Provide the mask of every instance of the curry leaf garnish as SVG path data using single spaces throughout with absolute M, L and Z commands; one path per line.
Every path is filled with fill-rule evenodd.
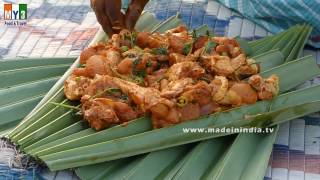
M 206 54 L 210 54 L 213 48 L 215 48 L 217 45 L 217 43 L 213 41 L 209 41 L 206 45 L 205 48 L 205 52 Z
M 144 78 L 147 74 L 145 70 L 144 69 L 140 70 L 140 68 L 138 71 L 137 66 L 141 61 L 141 57 L 136 57 L 133 61 L 133 67 L 132 72 L 134 76 L 135 74 L 135 76 Z
M 134 47 L 136 42 L 137 36 L 137 32 L 132 32 L 131 35 L 131 40 L 130 38 L 131 46 L 132 47 Z
M 108 93 L 113 94 L 111 93 L 116 93 L 121 92 L 119 93 L 123 92 L 118 88 L 107 88 L 101 92 L 99 92 L 90 98 L 91 99 L 97 98 L 98 97 L 104 94 L 104 93 Z
M 189 43 L 185 43 L 183 49 L 183 53 L 184 55 L 188 55 L 192 48 L 192 43 L 188 42 Z
M 163 47 L 159 47 L 161 48 L 154 48 L 152 49 L 152 53 L 156 55 L 167 55 L 168 53 L 167 49 Z
M 206 34 L 208 37 L 213 37 L 214 35 L 214 33 L 212 31 L 208 30 L 207 29 Z
M 146 67 L 152 67 L 152 61 L 149 59 L 148 58 L 146 65 Z
M 144 79 L 142 77 L 138 76 L 137 75 L 134 79 L 137 84 L 144 84 Z
M 129 50 L 130 49 L 126 46 L 122 46 L 120 47 L 121 51 L 121 52 L 125 52 Z
M 145 78 L 147 74 L 145 70 L 136 70 L 134 73 L 135 76 L 144 78 L 144 76 Z
M 196 30 L 194 29 L 192 32 L 192 38 L 195 39 L 198 37 L 197 34 Z

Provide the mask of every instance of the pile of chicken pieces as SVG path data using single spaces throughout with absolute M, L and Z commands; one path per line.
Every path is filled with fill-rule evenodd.
M 195 119 L 201 116 L 244 105 L 253 104 L 260 100 L 270 100 L 279 93 L 279 79 L 275 74 L 265 79 L 258 75 L 260 69 L 255 60 L 246 56 L 238 43 L 235 39 L 224 37 L 197 36 L 188 32 L 186 27 L 180 26 L 164 33 L 134 32 L 123 30 L 118 34 L 114 34 L 107 42 L 97 44 L 86 49 L 81 53 L 80 60 L 81 67 L 75 69 L 65 82 L 64 87 L 65 96 L 70 100 L 81 100 L 81 112 L 85 120 L 87 120 L 92 128 L 99 130 L 118 124 L 122 124 L 147 114 L 151 116 L 153 127 L 158 128 L 164 127 Z

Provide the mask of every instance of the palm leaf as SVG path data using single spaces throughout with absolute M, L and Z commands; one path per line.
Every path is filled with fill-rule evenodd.
M 68 64 L 72 64 L 75 60 L 77 58 L 73 57 L 60 57 L 58 58 L 19 58 L 1 59 L 0 62 L 0 71 L 6 71 L 16 69 L 27 68 L 43 66 L 56 65 Z
M 13 127 L 17 125 L 38 102 L 60 77 L 63 72 L 59 73 L 60 69 L 58 68 L 55 69 L 56 66 L 60 67 L 64 66 L 67 68 L 76 58 L 62 58 L 49 58 L 45 59 L 35 58 L 20 58 L 2 59 L 0 62 L 0 72 L 3 76 L 0 77 L 0 81 L 2 82 L 2 88 L 0 88 L 0 96 L 1 100 L 0 105 L 1 112 L 4 118 L 0 118 L 0 122 L 1 126 L 0 131 L 1 137 L 7 135 L 7 133 L 11 131 Z M 43 78 L 39 77 L 23 78 L 24 75 L 28 76 L 28 70 L 32 69 L 35 71 L 42 70 L 44 66 L 49 66 L 48 71 L 49 69 L 49 74 Z M 9 119 L 5 117 L 10 116 Z M 30 74 L 31 76 L 34 74 Z
M 154 27 L 159 25 L 161 23 L 154 17 L 155 16 L 149 13 L 144 11 L 139 18 L 139 20 L 136 25 L 136 29 L 139 31 L 149 31 Z
M 215 138 L 209 141 L 203 141 L 193 149 L 186 161 L 180 168 L 176 173 L 173 179 L 177 180 L 179 179 L 183 180 L 184 179 L 200 179 L 207 171 L 209 168 L 214 167 L 225 151 L 231 144 L 233 142 L 234 138 L 235 137 L 229 136 L 219 138 Z
M 184 146 L 179 146 L 168 149 L 163 150 L 150 153 L 141 159 L 131 170 L 127 171 L 120 171 L 122 172 L 117 174 L 117 179 L 137 180 L 146 179 L 153 179 L 157 178 L 160 174 L 176 164 L 176 160 L 177 161 L 190 149 L 187 147 L 191 145 L 186 145 Z M 153 163 L 156 162 L 158 163 Z
M 8 88 L 0 89 L 0 95 L 1 99 L 0 106 L 1 106 L 14 102 L 20 101 L 24 99 L 42 94 L 45 94 L 54 84 L 59 78 L 60 77 L 55 77 L 42 80 L 27 83 L 16 85 L 10 88 Z
M 42 79 L 58 76 L 59 76 L 65 72 L 70 66 L 70 64 L 63 64 L 61 65 L 55 65 L 43 66 L 26 68 L 3 71 L 0 72 L 0 76 L 2 79 L 2 81 L 0 81 L 0 88 L 7 88 L 14 85 L 19 83 L 23 83 L 32 81 L 36 81 Z
M 147 118 L 141 118 L 136 120 L 135 120 L 128 123 L 125 128 L 123 126 L 119 125 L 108 129 L 108 131 L 104 131 L 96 132 L 94 130 L 90 131 L 84 130 L 82 131 L 86 131 L 89 133 L 86 135 L 78 136 L 78 138 L 76 138 L 70 141 L 65 141 L 65 143 L 61 143 L 57 144 L 53 142 L 50 146 L 44 146 L 48 148 L 39 147 L 29 153 L 33 153 L 38 156 L 52 153 L 67 149 L 71 149 L 75 147 L 84 146 L 97 143 L 104 141 L 132 135 L 144 132 L 152 129 L 151 123 L 149 119 Z M 47 139 L 46 142 L 50 142 Z
M 5 104 L 7 105 L 0 106 L 0 115 L 1 113 L 0 122 L 0 131 L 5 130 L 16 125 L 20 120 L 24 118 L 24 117 L 28 112 L 32 110 L 32 109 L 41 99 L 44 95 L 44 94 L 29 98 L 21 101 L 10 104 Z
M 227 151 L 226 154 L 219 159 L 218 164 L 208 171 L 203 177 L 203 179 L 217 179 L 221 180 L 238 179 L 263 179 L 267 163 L 257 164 L 254 160 L 258 160 L 256 162 L 261 162 L 256 158 L 263 158 L 269 159 L 273 145 L 274 141 L 275 141 L 277 128 L 275 130 L 272 134 L 267 135 L 255 134 L 239 134 L 232 145 Z M 242 177 L 244 172 L 253 167 L 247 167 L 247 164 L 251 164 L 251 166 L 254 164 L 254 169 L 257 173 L 253 175 L 253 171 L 248 171 L 250 172 L 249 176 Z M 232 171 L 232 173 L 229 172 Z

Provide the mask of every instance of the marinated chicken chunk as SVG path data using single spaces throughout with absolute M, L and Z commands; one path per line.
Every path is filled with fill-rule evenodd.
M 104 98 L 94 98 L 96 99 L 91 99 L 82 104 L 82 113 L 84 117 L 89 123 L 91 127 L 97 130 L 101 130 L 112 125 L 126 122 L 136 118 L 137 117 L 137 113 L 127 104 L 122 102 L 117 102 L 110 99 Z
M 64 93 L 68 100 L 80 100 L 82 96 L 83 96 L 86 89 L 90 85 L 91 81 L 89 78 L 81 76 L 72 75 L 68 77 L 64 83 Z
M 102 43 L 98 43 L 98 44 L 87 48 L 81 52 L 80 57 L 80 64 L 86 64 L 87 60 L 92 56 L 97 55 L 101 55 L 105 53 L 105 52 L 109 47 Z
M 77 76 L 83 76 L 92 78 L 97 74 L 103 75 L 107 74 L 110 75 L 112 74 L 110 63 L 104 56 L 99 55 L 95 55 L 93 56 L 92 56 L 87 60 L 86 65 L 85 67 L 78 68 L 73 71 L 73 74 Z
M 180 80 L 178 79 L 189 77 L 193 79 L 197 79 L 201 77 L 205 74 L 205 71 L 198 63 L 189 61 L 185 61 L 185 62 L 176 63 L 169 68 L 166 75 L 167 76 L 169 81 Z
M 127 102 L 128 100 L 123 94 L 120 90 L 118 86 L 112 81 L 104 76 L 100 75 L 96 75 L 94 79 L 92 79 L 90 83 L 86 89 L 84 91 L 82 101 L 83 102 L 88 99 L 91 98 L 97 98 L 102 97 L 107 98 L 113 100 Z
M 165 122 L 169 124 L 175 124 L 180 122 L 178 114 L 175 108 L 175 104 L 168 99 L 164 98 L 160 96 L 160 92 L 156 89 L 152 88 L 148 88 L 142 87 L 134 83 L 130 82 L 117 78 L 105 76 L 117 84 L 121 90 L 131 98 L 134 103 L 138 106 L 145 112 L 151 112 L 151 115 L 154 128 L 165 127 L 157 122 L 160 121 Z
M 190 78 L 182 78 L 184 79 L 180 79 L 173 81 L 169 82 L 165 88 L 161 90 L 161 96 L 167 98 L 176 98 L 178 96 L 185 90 L 186 86 L 194 84 L 194 80 Z
M 120 121 L 116 114 L 116 113 L 112 107 L 112 103 L 111 100 L 103 98 L 96 98 L 98 99 L 89 100 L 82 104 L 82 113 L 84 117 L 84 119 L 88 121 L 91 127 L 92 127 L 97 130 L 101 130 L 114 124 L 120 124 Z
M 249 83 L 252 87 L 256 88 L 255 89 L 258 93 L 258 98 L 262 100 L 269 100 L 273 98 L 274 96 L 278 95 L 279 91 L 279 77 L 276 75 L 271 75 L 269 78 L 265 79 L 258 75 L 254 75 L 249 78 Z
M 228 90 L 226 94 L 222 100 L 218 103 L 225 105 L 228 105 L 233 107 L 237 107 L 243 105 L 253 104 L 258 100 L 257 93 L 249 84 L 241 82 L 242 83 L 234 83 Z

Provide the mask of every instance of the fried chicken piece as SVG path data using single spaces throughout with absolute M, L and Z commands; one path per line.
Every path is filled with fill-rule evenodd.
M 150 40 L 150 33 L 146 32 L 139 32 L 137 35 L 137 37 L 136 42 L 138 46 L 142 48 L 146 48 L 147 47 Z
M 196 61 L 197 59 L 197 57 L 191 54 L 186 56 L 181 54 L 175 53 L 170 53 L 169 56 L 169 64 L 172 65 L 176 63 L 187 61 Z
M 177 124 L 181 122 L 180 119 L 181 115 L 176 108 L 173 108 L 169 109 L 161 104 L 159 104 L 157 105 L 151 109 L 152 115 L 151 117 L 153 126 L 154 129 L 171 126 L 172 125 Z
M 166 37 L 167 35 L 168 37 L 173 35 L 174 36 L 181 38 L 182 40 L 186 40 L 190 41 L 192 40 L 191 36 L 189 36 L 187 27 L 182 25 L 181 25 L 177 27 L 166 31 L 165 33 Z
M 203 55 L 202 57 L 201 55 L 202 62 L 206 69 L 220 76 L 227 76 L 231 75 L 234 71 L 234 69 L 232 66 L 232 64 L 230 58 L 227 56 L 214 55 L 212 56 Z
M 94 99 L 91 99 L 82 104 L 82 112 L 84 116 L 84 119 L 88 121 L 91 127 L 97 130 L 98 131 L 111 126 L 111 125 L 118 124 L 129 121 L 136 118 L 137 117 L 137 113 L 127 104 L 122 102 L 117 102 L 110 99 L 104 98 L 98 98 Z
M 209 40 L 209 37 L 207 36 L 200 36 L 200 37 L 196 39 L 196 40 L 193 44 L 193 50 L 194 52 L 199 49 L 205 47 L 203 46 L 207 46 L 206 45 Z
M 171 34 L 184 32 L 188 32 L 188 30 L 186 26 L 180 25 L 175 28 L 170 29 L 166 31 L 166 34 Z
M 259 68 L 259 64 L 256 63 L 254 59 L 248 58 L 246 59 L 246 63 L 242 65 L 238 68 L 235 71 L 235 75 L 236 75 L 241 79 L 246 78 L 252 75 L 259 73 L 260 67 Z
M 140 32 L 137 34 L 137 38 L 136 42 L 139 47 L 144 48 L 148 47 L 149 48 L 156 48 L 167 47 L 168 45 L 167 38 L 164 36 L 158 33 L 151 34 L 147 32 Z
M 185 45 L 188 41 L 184 39 L 181 37 L 174 35 L 170 35 L 168 36 L 169 48 L 169 52 L 173 53 L 184 54 L 184 49 Z
M 132 99 L 134 103 L 141 107 L 142 110 L 146 111 L 150 109 L 153 106 L 160 103 L 165 104 L 172 107 L 173 103 L 172 102 L 160 96 L 160 92 L 156 89 L 152 88 L 148 88 L 142 87 L 132 82 L 131 82 L 114 77 L 108 76 L 103 77 L 114 82 L 120 89 Z
M 200 81 L 195 84 L 190 84 L 186 85 L 184 91 L 181 95 L 182 97 L 186 98 L 189 102 L 194 104 L 195 103 L 199 104 L 199 106 L 203 106 L 209 104 L 212 100 L 213 99 L 207 97 L 211 97 L 212 91 L 212 90 L 208 83 L 207 83 L 203 81 Z
M 167 73 L 166 76 L 167 76 L 169 81 L 172 81 L 177 80 L 183 78 L 189 77 L 195 79 L 197 79 L 201 77 L 205 74 L 205 71 L 198 63 L 190 61 L 186 61 L 184 62 L 176 63 L 169 68 Z
M 99 55 L 95 55 L 93 56 L 92 56 L 87 60 L 86 65 L 84 68 L 78 68 L 73 71 L 73 74 L 77 76 L 82 76 L 89 77 L 93 78 L 96 74 L 102 74 L 100 75 L 107 74 L 111 75 L 112 73 L 110 69 L 110 64 L 104 56 Z
M 160 96 L 160 92 L 156 89 L 152 88 L 148 88 L 142 87 L 134 83 L 130 82 L 114 77 L 106 76 L 108 78 L 118 85 L 121 90 L 130 97 L 135 104 L 144 112 L 151 112 L 151 116 L 154 128 L 164 127 L 171 124 L 176 124 L 180 122 L 180 119 L 177 111 L 175 107 L 175 103 L 167 99 Z
M 200 113 L 201 117 L 203 115 L 207 115 L 212 114 L 212 113 L 221 111 L 222 109 L 218 103 L 214 102 L 210 102 L 210 103 L 200 107 Z
M 132 48 L 132 41 L 134 38 L 134 32 L 130 32 L 130 31 L 126 29 L 122 29 L 119 33 L 120 34 L 113 34 L 109 40 L 108 39 L 108 43 L 112 45 L 113 48 L 118 48 L 118 49 L 123 46 L 128 46 L 126 47 Z
M 80 55 L 80 64 L 86 64 L 86 62 L 91 56 L 98 55 L 102 55 L 100 54 L 104 52 L 102 51 L 106 51 L 108 48 L 105 44 L 101 43 L 98 44 L 90 47 L 89 47 L 82 51 Z
M 201 113 L 214 112 L 216 107 L 208 106 L 212 101 L 210 97 L 211 95 L 211 89 L 209 85 L 204 81 L 200 81 L 195 84 L 193 80 L 189 78 L 185 78 L 175 81 L 171 81 L 168 85 L 168 87 L 161 92 L 161 96 L 170 99 L 177 99 L 178 102 L 180 98 L 181 99 L 185 100 L 185 104 L 179 104 L 177 108 L 178 113 L 180 118 L 179 118 L 181 122 L 191 120 L 199 117 Z
M 227 92 L 224 98 L 220 101 L 217 103 L 224 105 L 230 105 L 233 107 L 237 107 L 242 105 L 253 104 L 258 100 L 257 94 L 255 90 L 248 84 L 243 82 L 238 82 L 240 83 L 234 83 L 231 87 Z
M 167 86 L 167 84 L 164 84 L 164 83 L 166 79 L 164 79 L 165 74 L 167 71 L 167 69 L 160 69 L 156 71 L 151 74 L 152 75 L 147 75 L 144 80 L 145 80 L 145 85 L 148 87 L 152 87 L 157 89 L 159 90 L 163 89 L 160 87 L 164 87 L 163 88 Z M 161 84 L 162 81 L 162 86 Z
M 120 48 L 120 46 L 121 38 L 119 34 L 113 34 L 109 40 L 108 42 L 111 44 L 112 44 L 113 47 Z
M 193 120 L 199 117 L 201 113 L 200 111 L 200 107 L 198 103 L 189 103 L 184 106 L 185 107 L 178 108 L 178 110 L 181 121 L 182 122 Z
M 263 79 L 260 75 L 254 75 L 250 77 L 248 82 L 257 92 L 258 90 L 258 98 L 261 100 L 269 100 L 273 98 L 274 96 L 278 95 L 279 91 L 279 77 L 276 75 L 272 75 L 268 78 L 267 79 Z
M 194 82 L 194 80 L 190 78 L 182 78 L 184 79 L 180 79 L 172 81 L 168 83 L 167 87 L 164 88 L 161 92 L 161 97 L 170 98 L 175 98 L 179 96 L 185 89 L 187 85 L 192 85 Z
M 121 73 L 119 74 L 123 74 L 130 75 L 132 73 L 133 61 L 132 59 L 127 57 L 128 58 L 123 59 L 117 66 L 117 72 Z
M 202 64 L 208 71 L 220 76 L 232 77 L 236 76 L 236 79 L 242 79 L 247 77 L 251 75 L 259 73 L 259 66 L 255 61 L 254 59 L 248 58 L 243 54 L 240 54 L 235 57 L 231 59 L 227 56 L 223 55 L 224 56 L 218 55 L 203 55 L 201 56 Z
M 90 126 L 99 131 L 110 126 L 114 124 L 120 124 L 120 121 L 115 112 L 112 106 L 111 100 L 103 98 L 99 98 L 95 99 L 89 100 L 82 104 L 82 113 L 84 117 L 84 119 L 88 121 L 90 125 Z
M 94 97 L 94 98 L 103 97 L 116 101 L 129 102 L 129 100 L 125 98 L 117 85 L 112 81 L 104 76 L 100 75 L 96 75 L 94 79 L 92 80 L 91 81 L 89 85 L 85 90 L 83 94 L 83 95 L 87 95 L 81 98 L 81 101 L 82 103 L 91 98 Z
M 229 83 L 227 78 L 223 76 L 215 76 L 213 80 L 211 81 L 210 85 L 212 88 L 212 93 L 211 95 L 214 102 L 218 102 L 222 100 L 225 96 L 227 92 L 229 87 Z
M 129 50 L 122 53 L 122 56 L 125 57 L 133 58 L 137 57 L 143 53 L 143 52 L 138 49 L 134 48 L 133 49 L 129 49 Z
M 232 67 L 236 70 L 240 68 L 240 67 L 245 65 L 247 64 L 246 57 L 244 54 L 240 54 L 236 57 L 231 59 L 231 63 Z
M 188 49 L 192 50 L 192 37 L 190 36 L 189 35 L 186 27 L 184 26 L 178 26 L 178 27 L 167 31 L 166 34 L 165 34 L 168 39 L 168 45 L 169 52 L 173 53 L 185 54 L 189 54 L 184 51 L 186 51 L 185 47 L 187 44 L 191 44 L 191 47 Z
M 135 110 L 126 103 L 117 101 L 115 101 L 113 105 L 113 107 L 117 115 L 121 122 L 121 123 L 130 121 L 131 120 L 135 119 L 139 116 L 140 112 Z
M 158 64 L 156 56 L 153 55 L 149 53 L 144 53 L 141 57 L 137 63 L 136 61 L 135 68 L 138 70 L 146 70 L 147 73 L 150 74 L 157 68 Z
M 155 70 L 158 68 L 158 64 L 157 60 L 155 56 L 149 53 L 146 53 L 132 57 L 130 56 L 125 57 L 117 66 L 117 72 L 119 72 L 120 74 L 133 75 L 137 75 L 134 73 L 141 72 L 146 73 L 146 75 L 148 74 L 152 74 L 154 70 Z
M 148 47 L 151 48 L 155 48 L 168 47 L 168 40 L 166 36 L 156 32 L 157 33 L 153 33 L 150 37 L 150 38 L 148 42 Z
M 219 44 L 215 47 L 215 53 L 219 54 L 220 55 L 226 55 L 232 58 L 234 58 L 241 54 L 242 52 L 242 51 L 239 44 L 236 39 L 232 38 L 222 37 L 213 37 L 212 40 Z
M 64 83 L 64 93 L 68 100 L 80 100 L 84 93 L 87 88 L 88 88 L 91 81 L 89 78 L 81 76 L 72 75 L 68 77 Z
M 121 57 L 120 53 L 116 50 L 112 48 L 111 48 L 107 50 L 104 55 L 108 61 L 111 65 L 111 66 L 115 66 L 116 65 L 121 61 Z

